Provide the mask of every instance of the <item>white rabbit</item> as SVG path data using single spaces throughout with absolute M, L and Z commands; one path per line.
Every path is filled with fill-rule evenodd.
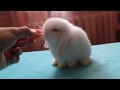
M 60 18 L 56 17 L 52 17 L 45 21 L 44 25 L 43 26 L 43 36 L 45 40 L 45 44 L 44 47 L 49 48 L 49 49 L 54 57 L 55 59 L 53 61 L 52 65 L 56 65 L 60 68 L 65 68 L 67 65 L 69 68 L 73 68 L 77 66 L 78 64 L 78 63 L 83 65 L 86 66 L 92 63 L 91 62 L 90 58 L 91 52 L 91 44 L 87 36 L 87 35 L 83 29 L 79 27 L 75 26 L 71 23 L 65 19 Z

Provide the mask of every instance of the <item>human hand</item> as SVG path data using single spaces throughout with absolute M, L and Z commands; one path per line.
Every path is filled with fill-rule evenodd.
M 22 48 L 27 47 L 25 46 L 33 45 L 31 44 L 35 43 L 35 42 L 38 38 L 39 40 L 42 39 L 42 31 L 40 30 L 35 30 L 37 29 L 31 30 L 27 27 L 7 27 L 5 28 L 0 28 L 0 34 L 1 32 L 0 40 L 0 44 L 1 42 L 0 47 L 0 69 L 2 69 L 11 64 L 16 63 L 18 62 L 20 58 L 19 55 L 23 54 L 22 53 Z

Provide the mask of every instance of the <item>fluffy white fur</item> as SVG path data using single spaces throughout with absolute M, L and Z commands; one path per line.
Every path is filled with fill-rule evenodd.
M 46 41 L 44 46 L 50 50 L 55 59 L 54 59 L 52 64 L 55 65 L 56 65 L 60 68 L 65 68 L 67 66 L 71 68 L 76 67 L 78 64 L 79 63 L 85 66 L 89 65 L 91 62 L 89 58 L 91 54 L 91 44 L 87 36 L 87 35 L 83 29 L 79 27 L 75 26 L 71 23 L 65 19 L 60 18 L 56 17 L 52 17 L 47 20 L 46 21 L 43 26 L 43 34 L 45 41 Z

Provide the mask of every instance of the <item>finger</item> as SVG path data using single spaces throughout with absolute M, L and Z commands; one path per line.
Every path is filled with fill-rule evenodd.
M 29 39 L 33 39 L 37 41 L 36 42 L 43 40 L 43 37 L 41 33 L 38 34 L 34 37 L 33 38 L 29 38 Z
M 36 36 L 37 32 L 34 30 L 29 29 L 28 27 L 24 26 L 25 27 L 21 27 L 17 30 L 19 30 L 18 37 L 20 36 L 25 37 L 23 36 L 27 37 L 31 37 Z
M 38 29 L 32 29 L 34 30 L 38 33 L 42 33 L 42 30 Z
M 15 53 L 19 55 L 21 55 L 23 52 L 22 48 L 18 47 L 15 49 Z
M 35 43 L 37 41 L 35 41 L 33 37 L 33 39 L 31 38 L 32 39 L 22 40 L 17 41 L 17 42 L 13 47 L 13 48 L 18 47 L 24 47 L 29 46 Z
M 16 44 L 13 46 L 14 48 L 17 47 L 23 47 L 31 45 L 35 43 L 36 42 L 43 40 L 43 37 L 41 33 L 38 33 L 35 37 L 31 38 L 26 38 L 26 37 L 18 40 Z
M 37 34 L 36 33 L 35 39 L 37 38 L 41 39 L 39 38 L 42 37 L 42 30 L 36 29 L 32 29 L 30 30 L 35 30 Z M 20 40 L 25 40 L 29 38 L 27 37 L 23 37 L 19 39 L 18 38 L 18 42 Z
M 12 55 L 11 57 L 10 64 L 17 63 L 18 63 L 20 59 L 19 55 Z
M 23 52 L 23 50 L 19 47 L 15 47 L 17 48 L 11 48 L 11 54 L 17 55 L 21 55 Z
M 28 27 L 24 26 L 25 27 L 21 27 L 15 28 L 17 27 L 11 27 L 11 29 L 9 31 L 15 36 L 17 37 L 15 38 L 21 39 L 19 38 L 26 37 L 32 37 L 36 36 L 37 32 L 34 30 L 30 30 Z
M 11 64 L 16 63 L 18 62 L 20 58 L 19 59 L 19 55 L 17 55 L 13 54 L 8 51 L 9 52 L 5 52 L 4 55 L 6 59 L 7 63 L 7 66 Z M 10 49 L 10 51 L 11 51 L 11 50 Z

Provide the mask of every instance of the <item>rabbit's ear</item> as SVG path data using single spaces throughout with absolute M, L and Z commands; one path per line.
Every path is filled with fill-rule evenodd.
M 62 34 L 64 35 L 61 35 L 60 39 L 57 50 L 57 53 L 59 57 L 63 57 L 65 53 L 67 46 L 69 38 L 66 34 Z
M 49 48 L 48 42 L 45 40 L 44 46 L 45 48 Z

